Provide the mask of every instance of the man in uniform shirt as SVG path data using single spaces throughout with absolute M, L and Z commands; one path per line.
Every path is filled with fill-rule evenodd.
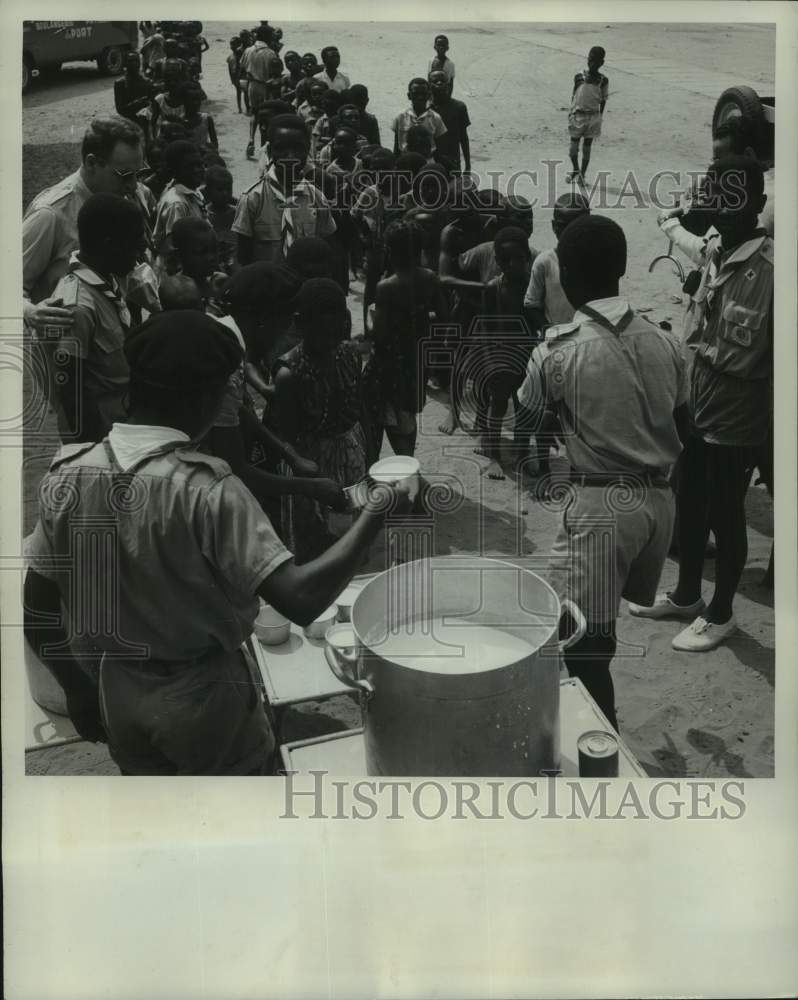
M 67 274 L 62 277 L 54 293 L 56 298 L 74 303 L 72 324 L 55 343 L 47 342 L 48 357 L 51 361 L 56 349 L 66 355 L 68 363 L 59 365 L 58 377 L 50 379 L 61 441 L 98 441 L 108 432 L 115 421 L 124 421 L 126 417 L 125 399 L 128 386 L 128 366 L 124 354 L 124 341 L 130 326 L 130 316 L 117 280 L 131 272 L 144 237 L 143 217 L 132 202 L 117 195 L 95 194 L 87 200 L 78 213 L 79 249 L 72 257 Z
M 125 347 L 130 369 L 130 417 L 96 445 L 67 445 L 55 459 L 42 486 L 39 521 L 24 545 L 29 568 L 25 582 L 26 636 L 65 690 L 73 723 L 84 738 L 108 741 L 112 757 L 124 774 L 267 774 L 274 770 L 275 740 L 263 704 L 257 669 L 241 645 L 251 636 L 260 597 L 296 623 L 307 624 L 329 606 L 359 568 L 365 553 L 385 522 L 386 506 L 405 513 L 412 500 L 401 484 L 371 498 L 354 526 L 317 560 L 297 566 L 253 496 L 223 461 L 197 451 L 196 444 L 210 428 L 223 398 L 228 377 L 241 363 L 242 351 L 231 331 L 199 311 L 162 312 L 131 333 Z M 99 690 L 71 655 L 70 642 L 93 624 L 99 660 Z M 93 553 L 98 562 L 78 561 Z
M 279 58 L 269 45 L 274 33 L 268 26 L 260 26 L 256 31 L 256 39 L 253 45 L 245 50 L 241 58 L 241 70 L 247 74 L 249 103 L 252 112 L 252 118 L 250 122 L 250 135 L 246 153 L 248 157 L 254 156 L 254 143 L 258 109 L 269 96 L 269 81 L 274 77 Z
M 547 408 L 558 416 L 570 465 L 573 497 L 566 510 L 552 550 L 550 577 L 557 589 L 576 604 L 587 620 L 587 633 L 564 654 L 568 671 L 581 679 L 611 724 L 617 729 L 613 687 L 609 666 L 616 647 L 615 626 L 621 598 L 646 602 L 654 597 L 670 542 L 674 515 L 674 502 L 667 474 L 681 452 L 681 438 L 686 432 L 686 389 L 684 365 L 677 339 L 638 315 L 619 294 L 619 280 L 626 270 L 626 240 L 619 226 L 603 216 L 585 215 L 564 230 L 557 247 L 562 288 L 576 310 L 572 323 L 549 328 L 544 342 L 534 350 L 526 381 L 518 394 L 523 404 L 532 410 Z M 562 628 L 567 633 L 567 613 Z
M 238 236 L 238 260 L 242 265 L 256 260 L 281 261 L 294 240 L 302 236 L 330 237 L 336 230 L 328 202 L 322 193 L 306 176 L 309 141 L 304 122 L 296 115 L 280 115 L 271 120 L 268 136 L 272 160 L 262 178 L 240 196 L 232 229 Z
M 72 324 L 71 312 L 49 299 L 60 278 L 67 271 L 71 254 L 78 246 L 77 215 L 84 202 L 94 193 L 108 193 L 133 197 L 137 190 L 137 181 L 143 167 L 143 136 L 137 126 L 123 117 L 94 118 L 84 135 L 81 148 L 81 167 L 63 180 L 34 197 L 24 214 L 22 227 L 23 313 L 26 324 L 41 332 L 45 327 Z
M 632 606 L 630 611 L 639 617 L 683 619 L 691 623 L 672 640 L 675 650 L 704 652 L 717 646 L 737 630 L 732 604 L 747 557 L 745 498 L 752 471 L 769 436 L 772 419 L 773 335 L 773 241 L 757 223 L 766 201 L 762 166 L 750 156 L 728 155 L 710 164 L 705 195 L 716 233 L 693 259 L 702 265 L 700 281 L 692 298 L 690 323 L 684 340 L 690 363 L 690 404 L 691 430 L 680 465 L 678 488 L 679 583 L 673 592 L 659 594 L 651 606 Z M 716 538 L 715 586 L 712 600 L 707 605 L 700 594 L 705 548 L 710 527 Z
M 329 88 L 340 93 L 350 88 L 350 78 L 339 71 L 340 61 L 340 54 L 338 48 L 334 46 L 327 46 L 321 50 L 321 58 L 324 69 L 315 74 L 315 79 L 323 81 Z

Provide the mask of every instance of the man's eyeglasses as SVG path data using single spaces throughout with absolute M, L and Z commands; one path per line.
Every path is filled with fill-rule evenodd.
M 124 171 L 114 168 L 110 168 L 115 175 L 122 181 L 126 183 L 133 181 L 139 181 L 144 179 L 150 172 L 150 167 L 145 164 L 141 169 Z M 107 163 L 102 164 L 107 166 Z

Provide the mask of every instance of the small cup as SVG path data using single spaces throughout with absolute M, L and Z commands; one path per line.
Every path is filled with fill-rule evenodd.
M 304 635 L 309 639 L 324 639 L 326 631 L 336 623 L 338 612 L 337 604 L 333 604 L 328 608 L 317 618 L 303 629 Z

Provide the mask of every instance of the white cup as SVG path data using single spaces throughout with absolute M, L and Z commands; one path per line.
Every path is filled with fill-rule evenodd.
M 379 460 L 369 468 L 369 476 L 374 482 L 392 485 L 397 485 L 419 477 L 420 471 L 420 462 L 412 456 L 395 455 Z

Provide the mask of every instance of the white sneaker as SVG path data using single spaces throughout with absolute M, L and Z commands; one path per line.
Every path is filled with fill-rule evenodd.
M 630 614 L 635 617 L 658 619 L 674 618 L 680 620 L 691 621 L 704 610 L 706 606 L 704 600 L 700 599 L 696 602 L 688 606 L 678 605 L 671 600 L 670 591 L 657 594 L 654 604 L 648 607 L 629 602 L 629 608 Z
M 709 622 L 704 618 L 700 616 L 672 640 L 672 649 L 682 651 L 708 651 L 715 648 L 736 631 L 737 625 L 736 620 L 733 615 L 729 621 L 723 624 L 717 624 Z

